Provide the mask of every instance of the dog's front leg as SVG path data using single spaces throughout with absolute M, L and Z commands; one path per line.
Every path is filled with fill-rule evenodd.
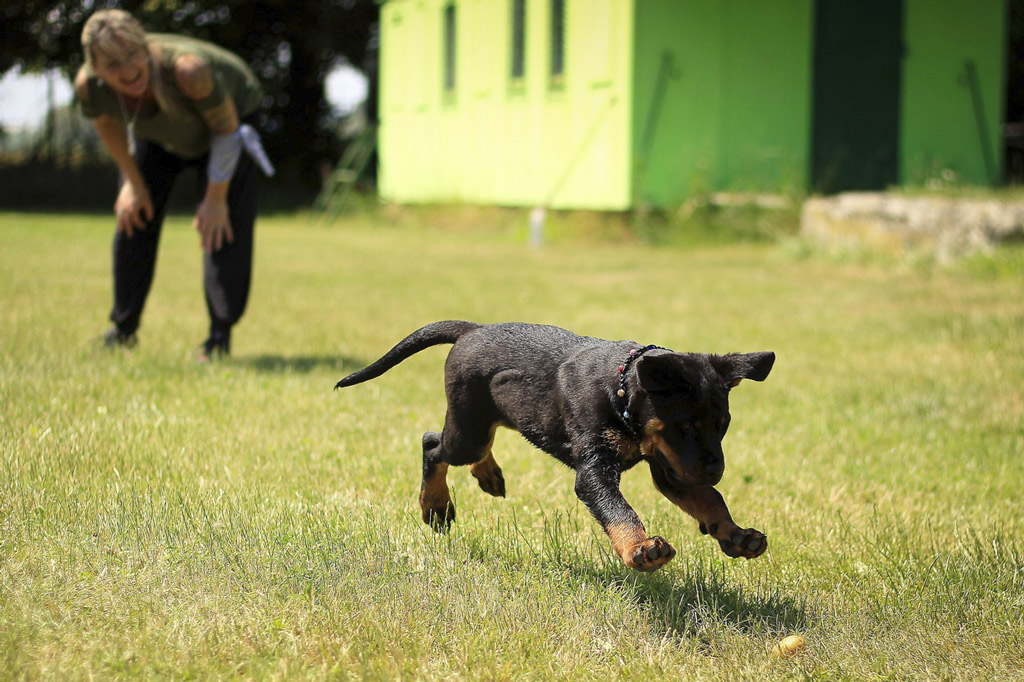
M 723 497 L 715 488 L 709 486 L 692 488 L 682 491 L 667 488 L 660 484 L 656 475 L 655 482 L 657 487 L 668 499 L 698 521 L 700 531 L 716 539 L 724 553 L 733 558 L 743 557 L 749 559 L 760 556 L 768 547 L 767 537 L 756 529 L 739 527 L 733 520 Z
M 613 548 L 626 565 L 638 571 L 649 572 L 657 570 L 669 562 L 676 554 L 675 550 L 663 537 L 649 537 L 640 519 L 621 494 L 619 487 L 621 472 L 616 464 L 603 462 L 591 462 L 577 467 L 575 491 L 578 497 L 602 526 L 610 538 Z

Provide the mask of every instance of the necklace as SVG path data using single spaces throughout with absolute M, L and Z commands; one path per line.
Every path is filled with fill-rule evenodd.
M 116 94 L 118 103 L 126 126 L 128 146 L 128 150 L 130 155 L 134 156 L 136 148 L 134 129 L 135 124 L 142 102 L 142 97 L 138 99 L 129 119 L 128 110 L 121 95 L 118 91 Z
M 130 118 L 121 93 L 114 89 L 126 128 L 129 154 L 134 156 L 136 145 L 134 130 L 135 123 L 143 102 L 143 96 L 138 97 Z M 150 72 L 149 78 L 152 82 L 153 74 L 153 62 L 151 56 L 147 55 L 146 59 L 148 68 Z

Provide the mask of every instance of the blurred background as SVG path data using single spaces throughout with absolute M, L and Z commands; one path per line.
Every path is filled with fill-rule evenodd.
M 118 177 L 112 162 L 107 160 L 90 121 L 78 114 L 72 99 L 71 80 L 83 61 L 80 41 L 81 27 L 94 10 L 116 6 L 136 14 L 148 31 L 181 33 L 213 41 L 239 54 L 248 62 L 263 84 L 267 96 L 257 119 L 265 145 L 279 172 L 266 186 L 266 203 L 285 209 L 310 204 L 322 185 L 324 168 L 333 168 L 346 142 L 367 119 L 375 85 L 379 6 L 372 0 L 258 1 L 156 0 L 105 2 L 89 0 L 4 2 L 0 14 L 4 35 L 0 50 L 0 207 L 57 210 L 108 209 Z
M 409 204 L 454 203 L 610 211 L 673 211 L 700 197 L 748 196 L 793 201 L 815 194 L 896 188 L 1005 187 L 1024 181 L 1024 0 L 980 0 L 968 4 L 934 0 L 87 0 L 29 0 L 3 3 L 0 62 L 0 209 L 107 210 L 117 175 L 87 120 L 76 112 L 69 82 L 83 60 L 79 41 L 82 24 L 96 8 L 119 7 L 135 13 L 150 31 L 183 33 L 216 42 L 245 58 L 263 82 L 267 95 L 257 121 L 279 175 L 267 183 L 265 204 L 269 210 L 310 207 L 353 192 Z

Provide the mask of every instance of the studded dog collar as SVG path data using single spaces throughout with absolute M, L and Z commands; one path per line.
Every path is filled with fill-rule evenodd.
M 618 400 L 617 413 L 626 428 L 629 435 L 635 440 L 639 441 L 640 435 L 631 419 L 631 415 L 628 410 L 627 371 L 630 366 L 645 353 L 653 349 L 670 350 L 656 345 L 648 345 L 640 348 L 631 350 L 628 357 L 623 364 L 618 367 L 619 381 L 619 387 L 616 394 Z

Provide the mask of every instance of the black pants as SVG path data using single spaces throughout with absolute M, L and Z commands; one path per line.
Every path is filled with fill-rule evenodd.
M 185 160 L 168 152 L 155 143 L 139 139 L 135 157 L 149 191 L 154 210 L 153 219 L 147 223 L 144 230 L 135 230 L 130 238 L 120 231 L 115 234 L 113 248 L 114 305 L 109 317 L 123 335 L 129 335 L 137 330 L 154 275 L 158 244 L 170 193 L 181 172 L 190 166 L 198 168 L 200 186 L 205 188 L 208 157 L 192 160 Z M 257 209 L 258 167 L 243 149 L 229 187 L 228 201 L 229 215 L 234 241 L 223 245 L 220 250 L 204 255 L 204 284 L 211 338 L 229 338 L 231 328 L 242 316 L 248 300 L 251 278 L 254 227 Z

